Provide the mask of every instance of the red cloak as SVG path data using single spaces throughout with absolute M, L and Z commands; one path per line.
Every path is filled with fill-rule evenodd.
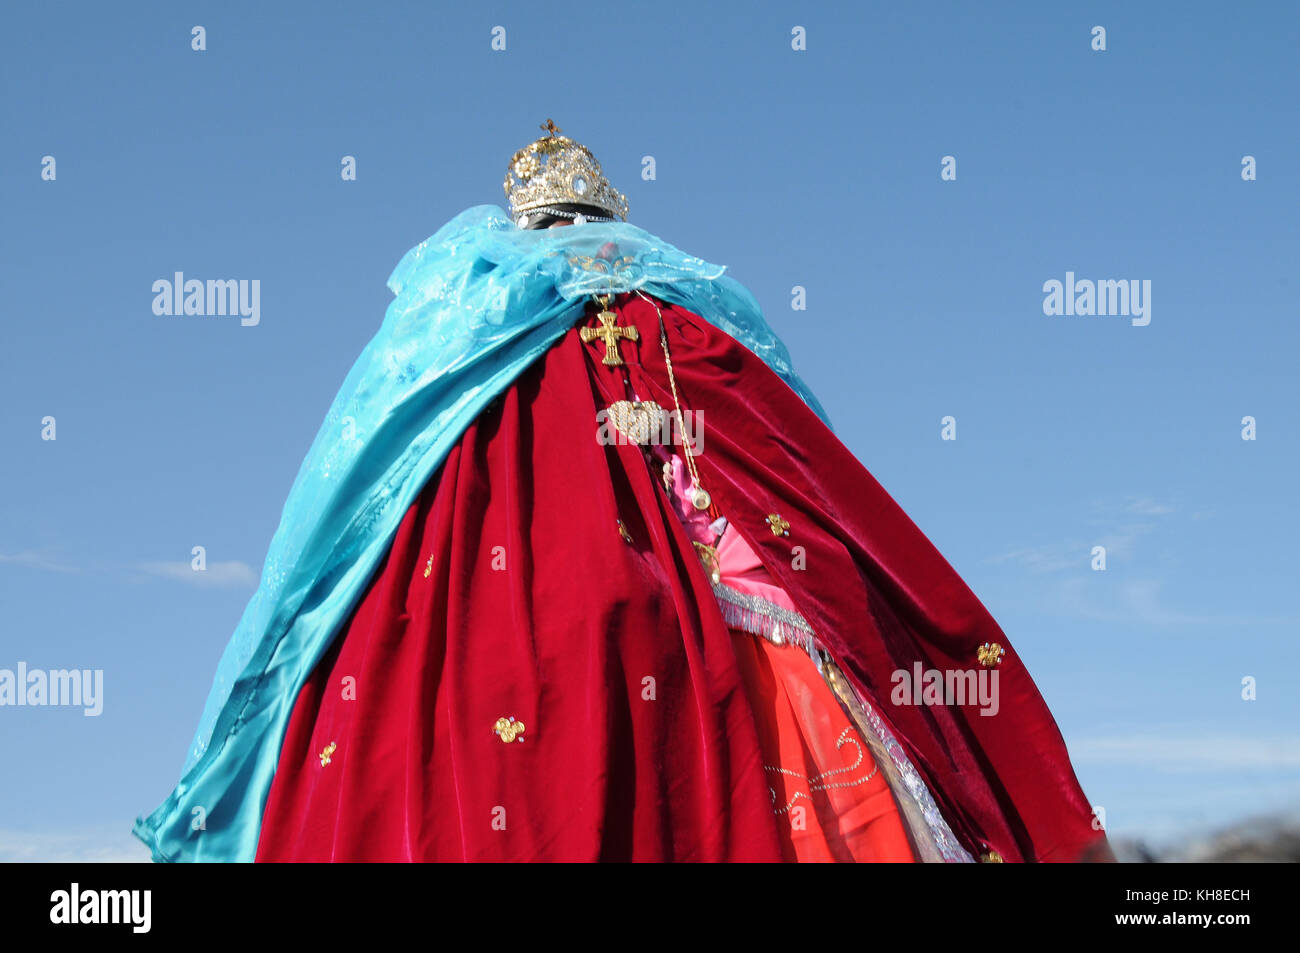
M 782 857 L 755 724 L 730 636 L 702 565 L 640 446 L 599 442 L 596 411 L 628 396 L 628 384 L 643 398 L 673 408 L 655 306 L 634 294 L 623 294 L 610 307 L 640 338 L 617 344 L 625 366 L 605 366 L 603 342 L 583 343 L 575 326 L 471 425 L 406 515 L 362 601 L 297 698 L 263 817 L 257 860 L 778 860 Z M 988 612 L 910 519 L 802 400 L 754 354 L 695 314 L 661 302 L 679 397 L 703 422 L 702 484 L 784 589 L 857 690 L 891 727 L 956 837 L 973 857 L 1072 861 L 1103 842 L 1052 717 L 1015 652 Z M 895 671 L 980 669 L 984 644 L 998 645 L 1000 709 L 988 718 L 972 706 L 892 705 Z M 495 729 L 502 718 L 523 724 L 513 743 Z M 773 534 L 769 514 L 788 522 L 786 535 Z M 600 327 L 592 308 L 578 327 Z

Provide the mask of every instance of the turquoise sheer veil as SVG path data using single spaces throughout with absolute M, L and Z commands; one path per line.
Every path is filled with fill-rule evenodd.
M 719 266 L 694 258 L 628 222 L 596 223 L 556 229 L 522 230 L 496 205 L 469 207 L 404 256 L 387 282 L 395 296 L 379 329 L 348 373 L 294 481 L 266 558 L 262 577 L 220 661 L 178 788 L 134 829 L 160 859 L 252 860 L 261 816 L 292 705 L 302 685 L 349 615 L 386 550 L 401 518 L 463 432 L 488 403 L 579 320 L 589 294 L 640 289 L 699 314 L 756 353 L 825 420 L 823 410 L 792 369 L 787 349 L 768 327 L 754 297 Z

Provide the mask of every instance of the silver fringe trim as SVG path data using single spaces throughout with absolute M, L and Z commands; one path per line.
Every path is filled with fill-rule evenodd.
M 795 644 L 811 656 L 824 679 L 825 675 L 821 654 L 825 649 L 819 643 L 811 626 L 799 613 L 786 609 L 758 596 L 747 594 L 722 583 L 713 583 L 712 587 L 724 620 L 729 626 L 764 638 L 777 645 Z M 927 787 L 900 744 L 872 706 L 849 683 L 848 688 L 861 708 L 869 729 L 892 762 L 897 776 L 920 813 L 934 847 L 945 862 L 970 863 L 975 860 L 961 845 L 944 818 Z
M 713 591 L 718 601 L 723 619 L 729 626 L 764 638 L 776 645 L 789 644 L 797 645 L 811 655 L 815 644 L 814 630 L 799 613 L 786 609 L 760 597 L 742 592 L 723 583 L 713 583 Z

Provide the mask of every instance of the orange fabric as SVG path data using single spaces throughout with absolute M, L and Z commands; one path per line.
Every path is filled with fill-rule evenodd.
M 773 794 L 775 818 L 784 860 L 802 862 L 912 862 L 914 857 L 892 794 L 873 757 L 807 653 L 795 644 L 775 645 L 763 637 L 732 628 L 732 636 L 747 695 L 753 708 L 766 777 Z M 717 567 L 722 583 L 790 611 L 798 611 L 787 593 L 774 581 L 755 552 L 729 523 L 716 544 Z M 673 453 L 668 460 L 670 481 L 668 489 L 691 538 L 704 544 L 713 541 L 712 516 L 695 509 L 688 491 L 692 482 L 680 457 Z
M 778 830 L 786 860 L 804 862 L 912 862 L 914 857 L 891 791 L 870 753 L 806 651 L 792 644 L 778 646 L 761 637 L 735 629 L 731 630 L 743 678 L 755 715 L 768 783 L 773 792 Z M 790 610 L 796 610 L 787 593 L 774 582 L 753 550 L 730 525 L 716 546 L 721 580 L 732 587 Z
M 733 629 L 733 640 L 746 688 L 756 716 L 759 741 L 769 785 L 774 793 L 774 808 L 785 860 L 801 862 L 912 862 L 914 858 L 892 795 L 873 758 L 807 654 L 795 644 L 778 646 L 761 637 Z

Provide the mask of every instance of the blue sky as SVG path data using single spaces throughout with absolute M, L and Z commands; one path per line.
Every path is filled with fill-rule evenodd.
M 633 10 L 573 3 L 464 5 L 316 3 L 10 4 L 0 16 L 0 289 L 0 601 L 0 667 L 103 668 L 106 706 L 98 719 L 67 709 L 0 708 L 0 858 L 139 856 L 128 827 L 173 787 L 221 651 L 252 591 L 290 483 L 340 382 L 381 319 L 390 296 L 384 281 L 402 254 L 468 205 L 499 202 L 506 162 L 548 116 L 593 150 L 630 203 L 632 222 L 729 271 L 753 291 L 846 442 L 956 567 L 1010 635 L 1058 719 L 1090 800 L 1105 807 L 1111 833 L 1165 839 L 1300 802 L 1295 483 L 1300 410 L 1296 377 L 1300 81 L 1293 47 L 1300 16 L 1290 4 L 651 4 Z M 261 323 L 153 315 L 151 283 L 174 274 L 261 280 Z M 1077 277 L 1152 281 L 1151 322 L 1043 315 L 1044 281 Z M 209 574 L 188 571 L 193 546 L 206 546 Z M 1108 547 L 1107 571 L 1089 569 L 1092 546 Z M 357 181 L 340 180 L 341 156 L 357 157 Z M 790 50 L 792 26 L 807 27 L 807 51 Z M 807 288 L 808 311 L 790 309 L 792 286 Z M 207 51 L 190 50 L 193 25 L 207 28 Z M 1242 677 L 1258 678 L 1258 700 L 1241 700 Z M 939 439 L 944 415 L 957 418 L 957 441 Z M 506 27 L 507 50 L 490 50 L 492 26 Z M 940 180 L 943 156 L 957 158 L 957 180 Z M 1093 26 L 1107 28 L 1107 51 L 1091 50 Z M 1257 158 L 1258 180 L 1241 180 L 1244 155 Z M 57 441 L 40 439 L 44 416 L 57 418 Z M 1257 418 L 1258 439 L 1240 439 L 1245 415 Z M 657 180 L 640 178 L 645 155 L 655 156 Z M 40 178 L 45 155 L 56 158 L 57 179 Z

